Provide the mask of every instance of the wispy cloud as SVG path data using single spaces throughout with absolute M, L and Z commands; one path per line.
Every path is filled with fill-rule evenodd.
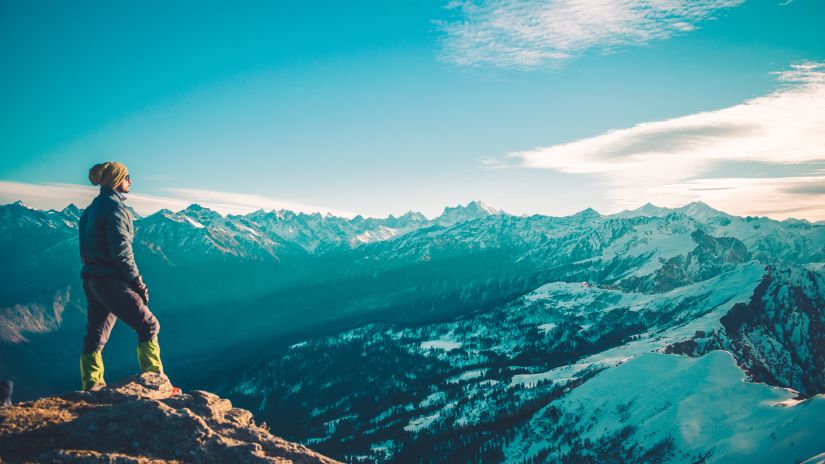
M 825 156 L 825 64 L 808 62 L 792 66 L 788 71 L 776 73 L 784 85 L 776 91 L 729 108 L 639 125 L 564 144 L 511 153 L 500 159 L 490 158 L 482 160 L 482 165 L 492 169 L 517 168 L 547 169 L 565 173 L 591 174 L 600 178 L 615 209 L 637 206 L 648 201 L 669 207 L 700 199 L 727 211 L 743 214 L 768 214 L 773 217 L 782 218 L 805 212 L 802 217 L 825 220 L 825 198 L 817 189 L 825 179 L 821 166 Z M 730 166 L 737 164 L 760 164 L 765 172 L 775 165 L 777 175 L 767 178 L 736 175 Z M 796 175 L 788 175 L 789 166 L 798 168 Z
M 589 51 L 610 52 L 623 47 L 640 45 L 693 31 L 700 22 L 712 19 L 719 10 L 740 5 L 745 0 L 477 0 L 451 1 L 446 7 L 458 11 L 460 19 L 440 24 L 444 33 L 442 58 L 460 65 L 488 65 L 507 68 L 557 67 L 566 61 Z
M 354 213 L 324 207 L 274 199 L 263 196 L 239 193 L 189 189 L 169 188 L 169 196 L 158 196 L 135 193 L 128 194 L 128 203 L 138 214 L 147 215 L 162 209 L 178 211 L 195 202 L 222 214 L 245 214 L 256 210 L 285 209 L 297 212 L 331 214 L 342 217 L 354 217 Z M 89 204 L 99 191 L 96 187 L 72 184 L 46 183 L 42 184 L 0 181 L 0 203 L 10 203 L 19 200 L 29 206 L 41 209 L 61 209 L 72 203 L 82 208 Z
M 679 206 L 691 201 L 700 200 L 728 213 L 742 215 L 765 216 L 777 219 L 796 218 L 817 221 L 825 219 L 825 176 L 802 177 L 689 179 L 684 182 L 654 186 L 643 191 L 630 189 L 623 192 L 626 208 L 639 207 L 643 203 L 641 199 L 643 194 L 645 200 L 661 206 Z
M 73 184 L 55 183 L 31 183 L 0 181 L 0 203 L 8 203 L 20 200 L 28 206 L 40 209 L 62 209 L 71 203 L 82 208 L 89 204 L 99 191 L 97 187 Z M 138 213 L 142 215 L 150 214 L 161 209 L 179 210 L 185 208 L 189 204 L 183 199 L 131 193 L 128 196 L 128 204 Z

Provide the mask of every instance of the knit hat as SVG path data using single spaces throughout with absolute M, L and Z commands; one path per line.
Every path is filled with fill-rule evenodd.
M 118 162 L 104 162 L 93 166 L 89 171 L 89 179 L 93 185 L 99 185 L 111 188 L 113 189 L 119 185 L 127 175 L 128 173 L 126 166 Z

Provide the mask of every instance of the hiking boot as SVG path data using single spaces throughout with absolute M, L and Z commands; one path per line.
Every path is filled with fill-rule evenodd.
M 106 387 L 106 383 L 104 382 L 99 382 L 84 390 L 87 391 L 96 392 Z

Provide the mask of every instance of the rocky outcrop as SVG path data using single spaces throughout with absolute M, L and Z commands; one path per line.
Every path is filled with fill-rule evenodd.
M 154 374 L 143 374 L 116 385 L 92 392 L 76 392 L 0 408 L 0 462 L 121 463 L 337 463 L 305 447 L 271 435 L 265 425 L 256 425 L 249 411 L 232 407 L 230 401 L 204 391 L 195 391 L 170 397 L 172 386 L 165 377 Z
M 736 304 L 720 321 L 721 329 L 708 333 L 700 332 L 690 339 L 670 345 L 664 352 L 700 356 L 714 350 L 724 350 L 733 353 L 741 367 L 747 371 L 754 380 L 775 386 L 794 388 L 804 397 L 825 393 L 825 269 L 818 266 L 779 267 L 769 267 L 768 271 L 749 302 Z
M 647 293 L 657 293 L 666 292 L 693 283 L 703 281 L 731 270 L 740 265 L 752 259 L 752 255 L 742 242 L 732 237 L 715 237 L 697 229 L 691 233 L 691 237 L 696 244 L 695 248 L 685 255 L 678 255 L 663 261 L 661 268 L 652 274 L 641 277 L 632 277 L 621 282 L 621 287 L 626 290 Z

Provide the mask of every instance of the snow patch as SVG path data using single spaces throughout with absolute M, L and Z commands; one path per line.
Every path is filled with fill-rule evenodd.
M 446 393 L 438 391 L 429 395 L 423 400 L 419 404 L 419 408 L 424 408 L 428 407 L 437 402 L 444 401 L 447 397 Z
M 556 328 L 558 324 L 552 323 L 546 323 L 538 326 L 538 329 L 544 333 L 546 333 L 550 332 Z
M 404 427 L 404 430 L 410 432 L 417 432 L 428 427 L 439 417 L 438 413 L 428 416 L 424 416 L 410 420 L 407 426 Z
M 509 385 L 510 388 L 521 385 L 527 388 L 533 388 L 537 386 L 540 381 L 551 381 L 555 383 L 559 383 L 564 384 L 577 379 L 576 377 L 557 377 L 554 371 L 552 370 L 541 373 L 533 374 L 518 374 L 513 376 Z
M 473 379 L 478 378 L 482 376 L 486 373 L 486 369 L 478 369 L 466 371 L 457 376 L 452 377 L 447 379 L 447 383 L 459 383 L 459 382 Z
M 433 340 L 422 342 L 419 347 L 423 350 L 436 350 L 451 351 L 455 349 L 461 348 L 462 343 L 454 340 L 445 340 Z
M 205 228 L 206 226 L 199 222 L 187 216 L 183 216 L 184 220 L 194 227 L 200 229 Z

